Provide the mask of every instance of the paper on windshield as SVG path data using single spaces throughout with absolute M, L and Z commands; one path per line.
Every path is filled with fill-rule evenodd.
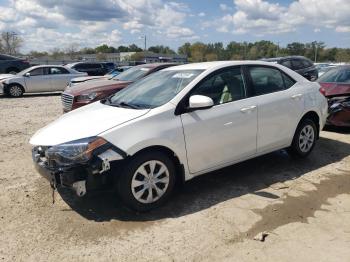
M 187 79 L 191 78 L 194 74 L 192 73 L 178 73 L 173 76 L 172 77 L 172 78 Z

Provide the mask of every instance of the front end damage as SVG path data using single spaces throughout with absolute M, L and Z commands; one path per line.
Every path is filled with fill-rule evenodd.
M 54 189 L 58 186 L 66 187 L 72 189 L 80 198 L 89 191 L 112 188 L 114 184 L 114 177 L 110 171 L 112 165 L 121 167 L 122 160 L 126 158 L 126 154 L 121 150 L 101 138 L 95 137 L 71 142 L 56 146 L 34 146 L 32 150 L 32 155 L 36 170 L 45 178 L 50 182 L 50 184 Z
M 350 127 L 350 96 L 336 96 L 338 97 L 333 97 L 328 99 L 329 109 L 329 115 L 327 119 L 327 125 L 331 125 L 341 127 Z

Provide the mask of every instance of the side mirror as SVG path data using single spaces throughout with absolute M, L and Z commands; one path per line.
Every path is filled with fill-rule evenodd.
M 194 95 L 189 98 L 189 109 L 195 110 L 196 109 L 206 109 L 210 108 L 214 106 L 214 104 L 213 100 L 209 97 L 201 95 Z
M 29 73 L 25 73 L 24 76 L 26 77 L 30 77 L 30 73 L 28 72 Z

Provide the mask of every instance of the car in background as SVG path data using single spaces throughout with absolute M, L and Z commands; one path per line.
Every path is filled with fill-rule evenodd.
M 109 72 L 115 69 L 116 67 L 114 63 L 112 62 L 104 62 L 100 63 L 104 66 L 104 69 L 105 67 L 108 71 Z
M 200 175 L 278 150 L 288 148 L 288 153 L 304 159 L 312 152 L 326 121 L 327 113 L 327 101 L 319 91 L 319 84 L 307 80 L 292 70 L 280 65 L 255 61 L 222 61 L 182 65 L 164 69 L 140 80 L 110 97 L 69 113 L 38 131 L 31 139 L 33 161 L 37 170 L 53 187 L 62 186 L 71 189 L 80 197 L 94 190 L 116 189 L 122 201 L 129 207 L 137 211 L 146 211 L 157 207 L 165 202 L 180 182 L 187 181 Z
M 11 56 L 7 55 L 0 54 L 0 74 L 15 74 L 25 69 L 30 67 L 30 63 L 26 60 Z
M 86 75 L 86 73 L 77 72 L 73 69 L 64 66 L 50 65 L 45 65 L 43 66 L 34 66 L 24 70 L 15 75 L 7 75 L 1 79 L 1 74 L 0 77 L 0 93 L 14 97 L 19 97 L 26 93 L 50 92 L 63 91 L 66 87 L 68 82 L 73 78 Z
M 74 63 L 68 64 L 66 66 L 80 72 L 84 72 L 88 74 L 90 76 L 102 76 L 109 72 L 110 71 L 103 63 L 91 62 L 78 62 Z
M 323 74 L 332 68 L 336 67 L 336 65 L 328 63 L 315 63 L 315 65 L 318 71 L 318 77 L 322 76 Z
M 79 84 L 88 81 L 102 79 L 109 79 L 114 77 L 115 76 L 120 74 L 121 72 L 126 71 L 126 70 L 131 68 L 131 66 L 122 66 L 124 67 L 119 67 L 112 70 L 105 75 L 101 76 L 94 76 L 80 77 L 72 79 L 71 80 L 69 83 L 69 87 L 71 87 L 77 84 Z
M 331 69 L 321 76 L 318 81 L 321 86 L 320 91 L 328 98 L 329 108 L 329 115 L 327 121 L 327 125 L 340 126 L 345 126 L 350 127 L 350 65 L 345 66 L 339 66 Z
M 264 61 L 277 63 L 287 67 L 298 73 L 307 79 L 311 81 L 313 81 L 317 80 L 318 76 L 318 71 L 315 65 L 314 65 L 312 61 L 302 56 L 288 56 L 284 57 L 279 57 L 275 58 L 261 59 Z
M 154 64 L 146 64 L 138 66 L 133 67 L 118 75 L 110 79 L 102 79 L 98 80 L 90 81 L 73 86 L 67 88 L 62 94 L 61 99 L 62 99 L 63 111 L 67 112 L 80 107 L 105 98 L 119 91 L 127 86 L 132 83 L 157 71 L 173 66 L 178 64 L 166 63 L 156 63 Z

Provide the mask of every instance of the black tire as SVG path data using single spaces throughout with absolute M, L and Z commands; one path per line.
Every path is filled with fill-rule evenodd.
M 303 158 L 308 156 L 313 150 L 316 143 L 317 137 L 318 137 L 316 123 L 311 119 L 303 119 L 299 124 L 294 135 L 292 144 L 290 148 L 288 148 L 288 152 L 293 156 L 300 158 Z M 306 135 L 305 130 L 309 129 L 307 128 L 312 128 L 313 135 L 312 144 L 311 142 L 311 138 L 308 136 L 304 136 Z M 301 145 L 305 145 L 304 147 Z
M 5 93 L 11 97 L 19 97 L 23 96 L 24 92 L 24 88 L 19 84 L 12 84 L 10 85 L 9 85 L 6 91 L 7 92 Z
M 169 156 L 163 153 L 159 152 L 146 152 L 136 155 L 130 159 L 120 174 L 117 174 L 118 177 L 117 182 L 117 189 L 120 196 L 123 202 L 130 208 L 136 211 L 145 212 L 158 207 L 166 201 L 167 201 L 171 194 L 174 188 L 175 184 L 175 167 L 174 163 Z M 135 172 L 142 166 L 150 161 L 155 161 L 160 163 L 166 166 L 168 173 L 164 172 L 164 176 L 168 177 L 168 184 L 163 194 L 155 201 L 151 203 L 143 203 L 138 200 L 134 195 L 132 187 L 132 181 L 133 181 L 140 176 L 144 178 L 141 174 Z M 149 193 L 149 189 L 143 191 L 144 198 L 148 198 L 147 197 Z M 152 192 L 152 197 L 158 192 L 154 189 L 150 189 Z M 158 182 L 157 185 L 162 187 L 162 182 Z M 139 187 L 143 189 L 147 186 L 143 185 Z M 157 167 L 157 163 L 153 169 L 156 170 Z M 159 165 L 159 173 L 161 165 Z M 137 193 L 143 190 L 139 190 Z

